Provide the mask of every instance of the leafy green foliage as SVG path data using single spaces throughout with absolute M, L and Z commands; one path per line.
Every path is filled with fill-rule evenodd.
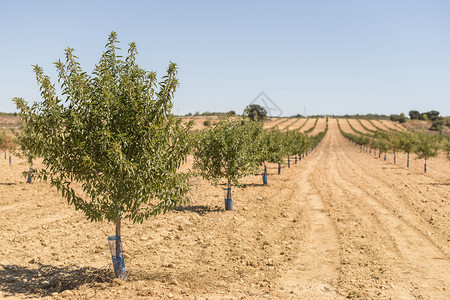
M 200 176 L 215 183 L 222 179 L 226 179 L 228 183 L 239 184 L 239 179 L 256 171 L 257 167 L 258 146 L 256 142 L 261 129 L 261 125 L 255 122 L 250 122 L 234 118 L 229 118 L 218 123 L 209 130 L 204 130 L 199 133 L 194 150 L 194 168 Z
M 392 132 L 386 135 L 384 135 L 384 138 L 388 143 L 390 150 L 392 150 L 394 155 L 394 161 L 395 163 L 396 155 L 397 151 L 401 148 L 401 141 L 400 134 Z
M 285 155 L 285 149 L 283 141 L 285 135 L 279 130 L 274 128 L 266 129 L 261 132 L 259 136 L 258 145 L 258 151 L 257 155 L 259 163 L 265 166 L 267 162 L 270 163 L 277 163 L 281 164 Z
M 447 156 L 447 160 L 448 158 L 450 161 L 450 137 L 448 136 L 447 136 L 443 139 L 442 144 L 442 148 L 445 153 L 446 151 Z
M 439 140 L 437 136 L 429 134 L 423 133 L 419 133 L 418 136 L 415 151 L 416 154 L 418 159 L 422 159 L 422 158 L 426 160 L 432 157 L 437 157 L 440 146 Z
M 35 65 L 34 70 L 43 100 L 30 106 L 21 98 L 14 99 L 26 130 L 21 143 L 29 153 L 42 157 L 45 168 L 37 171 L 37 177 L 51 182 L 75 208 L 84 212 L 89 220 L 98 221 L 103 219 L 114 221 L 120 215 L 135 222 L 141 222 L 150 216 L 167 212 L 185 202 L 188 189 L 188 175 L 176 171 L 188 151 L 190 125 L 184 126 L 177 121 L 171 113 L 173 95 L 178 85 L 176 64 L 170 63 L 166 74 L 158 84 L 155 72 L 147 72 L 136 64 L 137 49 L 134 43 L 129 44 L 128 56 L 123 61 L 118 53 L 118 42 L 116 33 L 112 32 L 108 39 L 105 51 L 95 68 L 92 77 L 82 70 L 73 49 L 67 48 L 65 52 L 65 61 L 57 61 L 58 79 L 65 99 L 64 103 L 57 95 L 55 87 L 40 66 Z M 72 186 L 73 182 L 79 182 L 89 199 L 82 198 Z M 29 142 L 27 138 L 32 138 L 35 143 Z
M 395 122 L 404 123 L 405 123 L 407 119 L 404 113 L 399 114 L 401 115 L 391 114 L 390 116 L 390 120 Z
M 415 119 L 417 120 L 419 119 L 421 115 L 419 111 L 415 110 L 411 110 L 410 112 L 409 110 L 409 115 L 411 120 Z
M 305 131 L 304 133 L 307 134 L 311 133 L 315 128 L 318 122 L 318 119 L 320 118 L 316 118 L 315 121 L 315 122 L 312 127 Z
M 432 124 L 430 129 L 438 131 L 442 133 L 442 131 L 444 127 L 444 119 L 440 118 L 438 118 L 434 120 L 433 119 Z
M 27 120 L 23 117 L 21 127 L 21 131 L 16 133 L 16 141 L 18 145 L 19 149 L 15 153 L 20 157 L 26 159 L 30 166 L 31 167 L 35 158 L 37 158 L 37 153 L 40 152 L 35 150 L 38 144 L 38 141 L 42 141 L 44 140 L 42 135 L 38 134 L 34 131 L 32 126 L 28 126 Z M 23 101 L 19 98 L 13 98 L 13 101 L 17 102 Z
M 249 118 L 252 121 L 262 121 L 266 118 L 267 114 L 267 111 L 262 106 L 255 104 L 250 104 L 252 105 L 248 105 L 244 110 L 243 114 L 244 116 Z
M 1 132 L 0 135 L 0 149 L 4 151 L 9 151 L 10 153 L 15 149 L 17 145 L 17 141 L 14 137 L 14 136 L 5 132 Z
M 3 131 L 0 131 L 0 150 L 4 150 L 5 149 L 4 147 L 4 143 L 5 135 Z
M 404 132 L 400 134 L 399 135 L 399 145 L 401 150 L 408 154 L 414 152 L 415 147 L 417 142 L 417 134 L 410 132 Z

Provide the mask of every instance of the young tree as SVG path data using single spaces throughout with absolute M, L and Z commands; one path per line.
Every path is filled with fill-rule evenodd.
M 379 158 L 381 158 L 381 153 L 384 153 L 384 159 L 386 162 L 386 152 L 388 151 L 389 147 L 388 143 L 387 142 L 384 138 L 380 137 L 378 137 L 376 141 L 377 148 L 379 152 Z
M 423 158 L 425 160 L 424 165 L 424 171 L 426 174 L 427 170 L 427 160 L 432 157 L 436 157 L 438 155 L 439 147 L 440 149 L 440 144 L 436 136 L 429 134 L 423 133 L 419 133 L 418 136 L 417 143 L 415 148 L 415 152 L 417 156 L 418 160 Z
M 400 148 L 401 146 L 400 135 L 394 132 L 390 132 L 386 137 L 386 139 L 390 148 L 393 152 L 394 158 L 394 164 L 396 164 L 397 152 Z
M 445 153 L 446 151 L 447 159 L 449 159 L 450 161 L 450 137 L 448 136 L 447 136 L 443 139 L 442 144 L 442 148 Z
M 200 176 L 212 182 L 216 183 L 221 179 L 226 179 L 228 192 L 225 204 L 226 210 L 232 210 L 231 193 L 231 184 L 238 185 L 240 178 L 254 173 L 257 169 L 257 145 L 258 135 L 260 131 L 260 125 L 255 122 L 249 122 L 242 119 L 229 118 L 218 123 L 209 130 L 203 130 L 199 135 L 194 148 L 194 168 Z
M 11 159 L 11 154 L 14 150 L 16 147 L 16 142 L 12 134 L 4 133 L 2 139 L 1 147 L 5 152 L 5 160 L 7 157 L 7 151 L 9 154 L 9 163 L 11 166 L 11 162 L 12 158 Z
M 296 131 L 292 130 L 287 130 L 284 134 L 283 143 L 284 155 L 288 157 L 288 168 L 290 168 L 290 156 L 295 155 L 296 155 L 297 147 L 295 143 L 296 137 Z
M 402 132 L 399 136 L 400 149 L 406 153 L 407 153 L 407 166 L 409 169 L 410 161 L 410 153 L 414 152 L 415 146 L 417 142 L 417 134 L 410 132 Z
M 171 210 L 186 201 L 186 195 L 189 189 L 188 175 L 177 171 L 188 150 L 189 127 L 179 123 L 171 113 L 173 96 L 178 85 L 176 64 L 170 63 L 166 74 L 158 84 L 155 73 L 144 70 L 136 64 L 136 44 L 130 43 L 126 60 L 119 59 L 117 33 L 112 32 L 106 45 L 106 49 L 91 75 L 83 72 L 72 48 L 67 48 L 65 52 L 65 62 L 56 62 L 62 93 L 66 98 L 64 104 L 57 95 L 55 87 L 39 66 L 35 65 L 34 69 L 43 101 L 29 106 L 22 98 L 14 99 L 26 128 L 38 138 L 34 144 L 28 144 L 30 152 L 43 158 L 44 169 L 35 171 L 36 177 L 50 181 L 75 208 L 84 212 L 87 218 L 92 221 L 108 220 L 116 222 L 116 235 L 110 245 L 115 246 L 116 256 L 112 253 L 117 278 L 126 279 L 120 240 L 121 230 L 121 217 L 139 223 L 148 218 Z M 82 198 L 72 186 L 72 182 L 79 182 L 89 199 Z
M 258 158 L 258 162 L 262 165 L 264 169 L 263 174 L 263 184 L 267 184 L 267 163 L 277 163 L 279 167 L 283 161 L 285 155 L 285 151 L 283 143 L 284 134 L 278 129 L 273 128 L 269 129 L 263 130 L 259 136 L 260 138 L 258 142 L 258 152 L 257 156 Z
M 22 117 L 21 131 L 16 133 L 16 140 L 19 149 L 15 153 L 20 157 L 26 159 L 29 165 L 29 171 L 23 174 L 24 176 L 28 176 L 27 183 L 32 183 L 33 169 L 33 161 L 37 156 L 37 151 L 33 150 L 39 142 L 44 140 L 42 135 L 36 135 L 35 131 L 32 126 L 28 126 L 26 119 Z M 22 101 L 18 98 L 13 98 L 13 101 L 18 102 Z

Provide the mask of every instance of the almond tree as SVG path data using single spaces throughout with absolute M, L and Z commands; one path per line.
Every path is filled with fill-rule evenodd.
M 206 179 L 215 183 L 222 179 L 227 180 L 227 195 L 225 201 L 225 210 L 232 210 L 231 190 L 232 184 L 239 185 L 239 179 L 245 176 L 252 174 L 257 170 L 258 164 L 258 148 L 257 141 L 261 126 L 258 122 L 246 121 L 242 119 L 233 118 L 229 118 L 218 123 L 211 129 L 202 131 L 199 135 L 194 148 L 194 168 L 199 175 Z
M 444 152 L 446 152 L 447 158 L 448 159 L 450 160 L 450 136 L 449 138 L 448 136 L 444 138 L 442 142 L 443 145 L 442 146 Z
M 267 177 L 267 163 L 277 163 L 279 167 L 278 169 L 280 173 L 280 166 L 283 160 L 285 154 L 283 142 L 284 134 L 279 130 L 275 128 L 263 130 L 259 136 L 258 151 L 257 155 L 259 164 L 263 166 L 263 184 L 266 185 L 268 180 Z
M 5 160 L 7 157 L 7 151 L 9 154 L 9 165 L 11 165 L 11 159 L 12 161 L 11 154 L 14 150 L 16 147 L 16 142 L 13 136 L 9 134 L 5 133 L 3 133 L 1 140 L 1 145 L 0 145 L 3 151 L 5 151 Z
M 61 100 L 49 78 L 37 64 L 34 69 L 43 100 L 30 106 L 21 98 L 15 99 L 22 121 L 30 135 L 36 137 L 35 143 L 25 143 L 29 151 L 43 159 L 44 168 L 35 171 L 36 177 L 50 182 L 75 209 L 83 211 L 90 221 L 116 221 L 116 235 L 109 239 L 116 276 L 126 280 L 121 243 L 121 218 L 140 223 L 151 216 L 167 212 L 184 203 L 189 189 L 188 175 L 177 171 L 188 150 L 189 127 L 179 123 L 171 113 L 173 96 L 178 85 L 176 64 L 170 63 L 166 74 L 158 84 L 156 74 L 140 68 L 136 63 L 136 43 L 130 43 L 127 57 L 123 61 L 119 55 L 117 35 L 112 31 L 103 54 L 91 76 L 82 70 L 72 48 L 65 49 L 65 61 L 57 61 L 58 78 L 65 101 Z M 80 183 L 87 198 L 80 197 L 79 191 L 71 187 L 74 181 Z
M 380 137 L 379 137 L 375 139 L 375 144 L 379 152 L 379 158 L 381 158 L 381 153 L 384 153 L 384 159 L 386 162 L 386 152 L 388 151 L 389 147 L 388 143 L 387 142 L 384 138 Z
M 387 141 L 390 148 L 393 152 L 394 158 L 394 164 L 396 164 L 396 155 L 398 151 L 401 147 L 401 140 L 399 134 L 395 133 L 389 133 L 386 137 L 386 141 Z
M 414 152 L 415 147 L 417 142 L 417 136 L 415 133 L 409 132 L 404 132 L 399 134 L 400 140 L 399 139 L 400 145 L 400 149 L 406 153 L 407 153 L 407 166 L 409 169 L 410 161 L 410 153 Z
M 418 136 L 417 143 L 415 148 L 415 152 L 417 156 L 418 159 L 424 159 L 424 173 L 428 172 L 427 171 L 427 160 L 432 157 L 436 157 L 438 155 L 439 147 L 440 149 L 440 144 L 437 137 L 433 135 L 424 133 L 419 133 Z

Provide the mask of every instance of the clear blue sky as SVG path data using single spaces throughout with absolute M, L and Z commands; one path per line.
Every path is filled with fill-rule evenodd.
M 0 0 L 0 112 L 15 112 L 15 107 L 10 98 L 20 96 L 31 102 L 39 100 L 39 92 L 31 65 L 38 64 L 57 82 L 55 69 L 51 62 L 63 57 L 66 46 L 74 47 L 85 71 L 91 72 L 104 49 L 108 34 L 113 30 L 117 32 L 125 55 L 129 42 L 136 42 L 139 51 L 138 62 L 145 69 L 155 71 L 162 76 L 170 60 L 179 64 L 180 85 L 174 100 L 174 113 L 235 110 L 239 113 L 263 90 L 286 115 L 303 114 L 305 106 L 307 114 L 406 113 L 413 108 L 421 111 L 438 110 L 443 115 L 450 115 L 450 1 L 417 1 L 413 0 L 397 1 L 345 1 L 150 1 L 12 1 Z

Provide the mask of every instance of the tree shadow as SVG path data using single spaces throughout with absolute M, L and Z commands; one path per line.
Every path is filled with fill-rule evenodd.
M 249 184 L 244 184 L 243 183 L 242 188 L 253 187 L 257 187 L 266 186 L 268 186 L 263 184 L 263 183 L 247 183 Z
M 425 185 L 440 186 L 450 186 L 450 182 L 435 182 L 433 183 L 419 183 L 419 185 Z
M 186 211 L 198 213 L 200 215 L 204 215 L 211 212 L 215 212 L 224 211 L 224 209 L 217 206 L 213 207 L 211 207 L 203 205 L 197 205 L 193 206 L 182 206 L 174 209 L 177 211 Z
M 0 265 L 0 289 L 9 296 L 20 294 L 39 297 L 50 295 L 55 292 L 59 293 L 68 290 L 72 290 L 86 284 L 92 284 L 112 282 L 114 278 L 113 272 L 106 268 L 101 269 L 88 267 L 65 266 L 59 267 L 49 265 L 37 264 L 36 268 L 27 267 L 16 265 Z

